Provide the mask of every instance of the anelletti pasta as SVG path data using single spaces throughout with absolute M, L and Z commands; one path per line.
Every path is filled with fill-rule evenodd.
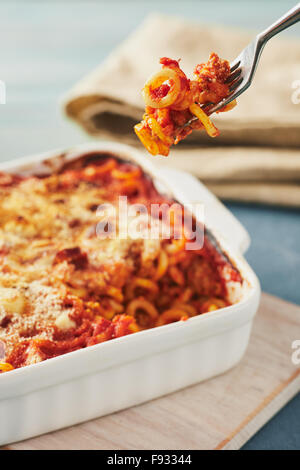
M 205 130 L 211 138 L 218 136 L 219 132 L 208 115 L 211 106 L 219 102 L 229 95 L 229 86 L 226 82 L 230 74 L 230 65 L 228 61 L 220 59 L 217 54 L 212 53 L 207 63 L 199 64 L 195 67 L 193 80 L 189 80 L 179 66 L 179 61 L 164 57 L 159 60 L 163 68 L 151 77 L 146 83 L 143 89 L 143 96 L 146 107 L 142 121 L 133 128 L 143 144 L 152 155 L 168 155 L 170 147 L 187 137 L 194 130 Z M 230 111 L 236 104 L 235 100 L 228 105 L 223 107 L 219 112 Z M 199 118 L 190 123 L 188 122 L 194 117 Z
M 205 235 L 203 247 L 188 251 L 185 246 L 185 234 L 182 239 L 164 238 L 122 237 L 118 225 L 115 237 L 106 237 L 98 233 L 99 214 L 98 207 L 108 203 L 119 212 L 119 196 L 127 196 L 129 208 L 136 204 L 165 204 L 172 215 L 170 219 L 174 230 L 179 225 L 178 206 L 173 207 L 174 202 L 159 194 L 148 176 L 136 165 L 120 161 L 117 157 L 92 153 L 66 166 L 58 173 L 41 177 L 37 176 L 25 177 L 0 173 L 0 372 L 6 372 L 82 348 L 179 320 L 185 320 L 229 305 L 226 281 L 241 282 L 240 274 L 216 248 L 210 238 Z

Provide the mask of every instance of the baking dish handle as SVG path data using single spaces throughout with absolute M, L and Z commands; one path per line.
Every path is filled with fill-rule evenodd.
M 191 174 L 170 168 L 160 168 L 159 172 L 162 178 L 166 180 L 176 198 L 183 200 L 183 195 L 186 202 L 192 203 L 199 202 L 204 202 L 204 218 L 207 225 L 217 237 L 222 238 L 234 249 L 243 255 L 250 246 L 250 236 L 244 227 L 228 209 L 206 188 L 204 184 Z

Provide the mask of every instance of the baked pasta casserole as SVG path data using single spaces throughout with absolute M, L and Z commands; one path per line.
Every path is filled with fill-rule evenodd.
M 120 160 L 116 155 L 93 153 L 68 163 L 59 171 L 43 176 L 23 176 L 5 173 L 0 173 L 0 372 L 4 372 L 126 335 L 177 321 L 188 321 L 190 317 L 206 314 L 229 305 L 228 284 L 241 282 L 240 274 L 219 250 L 210 236 L 205 234 L 202 245 L 192 250 L 186 250 L 186 235 L 183 230 L 180 237 L 173 236 L 180 217 L 172 207 L 174 202 L 159 193 L 150 177 L 134 164 Z M 152 204 L 164 204 L 170 212 L 173 231 L 170 238 L 120 237 L 120 227 L 116 227 L 115 237 L 103 236 L 96 231 L 99 220 L 99 206 L 108 203 L 118 211 L 119 196 L 126 196 L 129 205 L 142 204 L 148 207 Z

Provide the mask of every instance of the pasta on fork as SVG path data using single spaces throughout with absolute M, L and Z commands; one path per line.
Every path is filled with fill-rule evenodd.
M 205 130 L 209 136 L 214 137 L 218 136 L 219 132 L 208 115 L 210 107 L 228 96 L 230 92 L 229 86 L 226 82 L 230 74 L 230 65 L 228 61 L 220 59 L 217 54 L 212 53 L 207 63 L 198 64 L 194 71 L 194 80 L 188 79 L 180 67 L 178 61 L 165 57 L 160 59 L 162 69 L 151 77 L 146 83 L 142 92 L 146 107 L 143 120 L 134 127 L 135 132 L 148 151 L 153 155 L 161 155 L 168 156 L 170 147 L 187 137 L 194 130 Z M 220 112 L 228 111 L 236 105 L 235 100 L 228 105 L 223 107 Z

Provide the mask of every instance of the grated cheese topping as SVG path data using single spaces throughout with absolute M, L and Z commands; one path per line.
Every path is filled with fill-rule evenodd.
M 12 187 L 0 186 L 0 340 L 5 343 L 6 356 L 12 351 L 13 345 L 28 338 L 42 338 L 52 340 L 54 333 L 58 329 L 64 332 L 76 326 L 72 316 L 76 313 L 73 307 L 64 308 L 64 300 L 68 294 L 82 298 L 88 295 L 105 295 L 108 286 L 114 285 L 118 288 L 134 267 L 135 257 L 130 255 L 131 252 L 140 254 L 144 263 L 148 259 L 153 260 L 158 256 L 160 248 L 160 240 L 121 238 L 117 235 L 120 227 L 116 227 L 117 237 L 100 239 L 95 232 L 99 218 L 94 208 L 107 201 L 107 192 L 100 186 L 93 186 L 83 180 L 71 189 L 59 187 L 57 175 L 44 178 L 31 177 Z M 83 270 L 77 270 L 73 264 L 66 261 L 55 263 L 57 253 L 77 246 L 87 258 L 87 267 Z M 34 347 L 30 346 L 26 363 L 37 363 L 41 359 Z M 119 213 L 116 205 L 116 219 Z

